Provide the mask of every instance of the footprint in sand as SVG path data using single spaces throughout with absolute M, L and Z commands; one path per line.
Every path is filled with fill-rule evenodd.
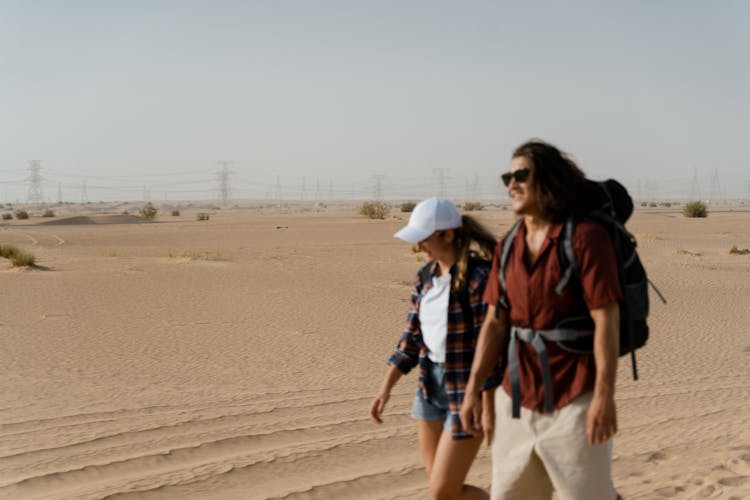
M 750 476 L 731 476 L 733 477 L 720 478 L 717 482 L 724 486 L 730 486 L 734 487 L 736 486 L 740 486 L 750 481 Z
M 659 451 L 649 455 L 646 460 L 646 462 L 656 462 L 664 460 L 668 457 L 667 456 L 666 454 L 660 451 Z
M 666 497 L 673 497 L 685 491 L 685 488 L 678 486 L 674 487 L 670 487 L 666 487 L 658 489 L 654 492 L 658 494 L 658 495 Z
M 700 490 L 698 493 L 698 497 L 701 498 L 707 498 L 711 496 L 713 494 L 716 489 L 713 485 L 708 485 Z

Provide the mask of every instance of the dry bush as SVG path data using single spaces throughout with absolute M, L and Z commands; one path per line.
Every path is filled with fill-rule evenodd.
M 693 256 L 700 257 L 703 255 L 702 254 L 698 252 L 694 252 L 686 249 L 678 249 L 676 253 L 680 255 L 688 255 Z
M 387 216 L 390 211 L 390 207 L 386 204 L 382 202 L 378 201 L 366 201 L 360 206 L 359 213 L 364 216 L 370 219 L 383 219 Z
M 201 221 L 206 221 L 210 219 L 210 215 L 207 213 L 198 213 L 196 216 L 196 220 Z
M 2 216 L 2 220 L 11 220 L 13 217 L 14 216 L 10 213 L 3 213 Z
M 178 210 L 172 210 L 171 212 L 171 216 L 180 216 L 180 211 Z
M 14 267 L 34 266 L 35 262 L 35 257 L 34 255 L 23 251 L 12 245 L 0 245 L 0 257 L 9 259 Z
M 702 218 L 707 217 L 708 213 L 707 208 L 705 204 L 699 201 L 696 201 L 687 203 L 683 209 L 683 216 L 691 218 Z
M 158 211 L 151 203 L 147 203 L 145 206 L 140 209 L 140 216 L 146 219 L 151 220 L 155 219 L 156 215 Z
M 463 209 L 467 211 L 479 211 L 483 209 L 485 207 L 479 202 L 467 202 L 463 204 Z
M 415 203 L 411 201 L 401 202 L 400 208 L 401 212 L 406 213 L 411 213 L 414 209 L 416 207 L 416 203 Z
M 29 219 L 29 215 L 27 211 L 23 210 L 16 210 L 15 213 L 15 217 L 20 220 L 23 219 Z
M 745 255 L 750 254 L 750 249 L 746 248 L 740 248 L 735 245 L 734 245 L 730 248 L 729 252 L 730 254 L 741 255 Z
M 47 209 L 43 212 L 42 217 L 55 217 L 55 215 L 54 211 L 50 209 Z
M 226 260 L 217 252 L 206 252 L 184 251 L 180 252 L 176 251 L 169 251 L 169 259 L 183 259 L 193 261 L 221 261 Z

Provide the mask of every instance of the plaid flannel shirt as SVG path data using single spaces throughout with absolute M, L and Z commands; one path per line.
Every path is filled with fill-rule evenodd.
M 455 440 L 473 437 L 463 431 L 459 415 L 466 385 L 468 381 L 478 335 L 486 314 L 487 306 L 482 299 L 490 269 L 489 263 L 482 262 L 474 267 L 468 279 L 468 295 L 473 317 L 473 325 L 467 325 L 459 296 L 451 290 L 448 308 L 445 371 L 445 383 L 449 402 L 452 436 Z M 429 401 L 430 395 L 425 382 L 431 361 L 427 355 L 429 351 L 423 341 L 419 319 L 419 308 L 422 296 L 432 287 L 432 279 L 437 273 L 437 261 L 431 261 L 421 269 L 412 288 L 410 305 L 407 315 L 406 325 L 399 342 L 388 363 L 395 366 L 405 374 L 419 364 L 420 369 L 419 386 L 425 398 Z M 496 387 L 502 382 L 502 371 L 499 363 L 483 386 L 483 390 Z M 424 284 L 421 279 L 422 270 L 429 266 L 430 279 Z M 452 275 L 455 270 L 455 266 L 451 270 Z

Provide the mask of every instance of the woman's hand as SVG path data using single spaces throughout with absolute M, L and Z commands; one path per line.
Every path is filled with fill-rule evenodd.
M 381 417 L 390 396 L 390 392 L 381 392 L 374 398 L 371 404 L 370 411 L 370 416 L 373 421 L 378 424 L 382 424 L 382 419 Z

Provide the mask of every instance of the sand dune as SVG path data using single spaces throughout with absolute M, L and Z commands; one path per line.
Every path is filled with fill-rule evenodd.
M 53 219 L 40 223 L 40 225 L 74 225 L 97 224 L 117 224 L 140 223 L 145 223 L 150 221 L 138 216 L 123 214 L 117 215 L 102 215 L 80 216 L 75 216 Z
M 81 215 L 44 225 L 11 222 L 0 229 L 0 241 L 32 251 L 45 269 L 20 272 L 1 267 L 0 364 L 6 368 L 0 382 L 0 498 L 19 499 L 170 498 L 428 499 L 413 422 L 406 416 L 416 382 L 414 374 L 398 385 L 381 427 L 368 421 L 367 409 L 402 327 L 409 285 L 418 263 L 408 246 L 390 237 L 403 222 L 400 212 L 385 221 L 366 221 L 351 211 L 293 212 L 235 210 L 213 214 L 210 221 L 198 222 L 190 212 L 179 218 L 159 217 L 164 224 L 111 224 L 125 216 Z M 617 397 L 621 430 L 615 442 L 614 476 L 619 491 L 627 498 L 750 498 L 750 340 L 750 255 L 729 255 L 729 247 L 750 248 L 750 211 L 737 208 L 713 211 L 707 219 L 684 219 L 677 209 L 638 210 L 629 225 L 638 238 L 642 257 L 652 278 L 670 302 L 665 307 L 652 297 L 652 338 L 638 356 L 641 381 L 631 380 L 629 360 L 621 359 Z M 493 208 L 476 214 L 500 234 L 513 220 L 509 212 Z M 476 484 L 489 486 L 489 452 L 484 448 L 469 478 Z

